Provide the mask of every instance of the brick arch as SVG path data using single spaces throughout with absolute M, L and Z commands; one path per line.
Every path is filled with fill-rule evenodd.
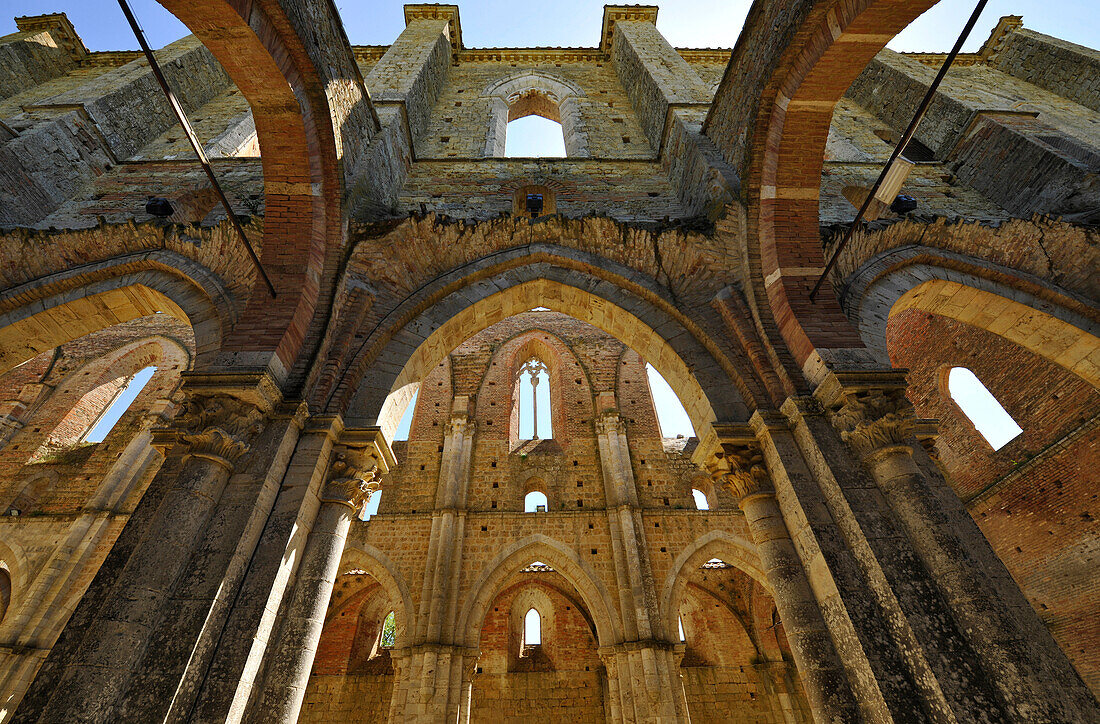
M 808 295 L 824 267 L 820 238 L 819 193 L 825 146 L 835 105 L 856 77 L 891 38 L 938 0 L 853 0 L 849 2 L 812 3 L 802 0 L 757 12 L 761 19 L 753 33 L 778 36 L 787 41 L 767 76 L 760 80 L 760 99 L 754 117 L 745 119 L 753 126 L 741 167 L 746 176 L 749 237 L 757 239 L 759 274 L 764 286 L 754 291 L 757 307 L 770 309 L 769 315 L 797 362 L 813 383 L 825 372 L 824 364 L 837 356 L 831 351 L 860 349 L 864 346 L 857 332 L 849 325 L 833 295 L 826 289 L 812 302 Z M 740 47 L 735 50 L 734 64 L 746 52 Z M 774 12 L 773 25 L 763 16 Z
M 670 568 L 661 591 L 660 606 L 664 628 L 663 635 L 670 641 L 677 640 L 679 603 L 684 594 L 690 575 L 710 559 L 717 558 L 743 571 L 763 586 L 771 594 L 771 588 L 761 566 L 754 544 L 743 538 L 725 531 L 715 530 L 701 536 L 677 555 Z
M 414 614 L 412 600 L 407 583 L 395 563 L 380 550 L 365 543 L 349 540 L 346 544 L 339 570 L 346 570 L 349 566 L 362 569 L 381 586 L 394 610 L 396 635 L 394 648 L 399 648 L 407 644 L 410 631 L 409 626 Z
M 482 623 L 490 605 L 500 592 L 503 582 L 522 567 L 535 559 L 551 566 L 567 580 L 579 594 L 592 620 L 601 646 L 613 645 L 622 641 L 622 634 L 616 618 L 616 610 L 612 597 L 594 570 L 567 546 L 545 535 L 535 534 L 513 542 L 485 565 L 466 597 L 457 620 L 456 638 L 469 647 L 476 647 L 480 637 Z
M 0 293 L 0 374 L 45 351 L 116 324 L 161 312 L 191 325 L 195 335 L 197 365 L 211 363 L 222 348 L 225 333 L 237 319 L 233 297 L 218 276 L 196 263 L 169 252 L 156 252 L 87 265 L 39 279 Z
M 448 286 L 427 298 L 435 303 L 408 304 L 417 312 L 387 339 L 381 335 L 377 351 L 353 361 L 335 393 L 355 391 L 350 403 L 330 402 L 331 410 L 347 406 L 346 418 L 362 424 L 379 424 L 388 435 L 397 425 L 396 405 L 387 403 L 390 393 L 401 393 L 424 377 L 453 348 L 494 322 L 541 305 L 594 325 L 636 350 L 661 373 L 683 402 L 697 434 L 703 437 L 713 421 L 745 419 L 749 412 L 742 396 L 744 378 L 712 340 L 687 317 L 673 307 L 656 304 L 626 288 L 565 265 L 529 263 Z M 366 375 L 367 359 L 371 359 L 375 374 Z
M 352 166 L 350 150 L 362 142 L 341 125 L 347 108 L 332 107 L 328 95 L 336 86 L 353 87 L 354 79 L 338 77 L 344 70 L 339 56 L 326 63 L 325 53 L 336 56 L 343 48 L 328 51 L 322 47 L 338 31 L 348 58 L 352 57 L 333 4 L 317 1 L 289 5 L 270 0 L 241 3 L 224 0 L 158 0 L 165 8 L 183 22 L 209 49 L 250 104 L 255 124 L 264 175 L 265 215 L 261 259 L 279 294 L 273 301 L 261 283 L 254 284 L 239 324 L 228 333 L 223 346 L 245 365 L 267 368 L 281 384 L 287 377 L 307 340 L 307 333 L 343 240 L 342 219 L 343 183 L 339 165 Z M 354 93 L 345 93 L 345 102 L 353 103 Z
M 889 359 L 886 338 L 887 325 L 890 318 L 908 309 L 917 309 L 943 316 L 995 333 L 1072 372 L 1100 389 L 1100 321 L 1080 312 L 1091 311 L 1088 304 L 1067 292 L 1061 292 L 1021 272 L 999 269 L 985 275 L 930 263 L 915 263 L 890 267 L 888 273 L 880 273 L 883 265 L 875 258 L 850 280 L 842 300 L 846 311 L 857 326 L 867 346 L 885 362 Z M 885 258 L 897 262 L 895 253 Z M 975 272 L 983 267 L 972 265 Z

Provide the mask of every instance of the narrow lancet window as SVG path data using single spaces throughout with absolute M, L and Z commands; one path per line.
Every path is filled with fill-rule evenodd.
M 982 436 L 997 451 L 1022 433 L 1022 429 L 971 370 L 963 367 L 953 367 L 948 374 L 948 390 L 951 397 Z
M 541 645 L 541 617 L 536 609 L 532 608 L 525 614 L 524 621 L 524 646 Z
M 154 365 L 143 369 L 129 379 L 96 421 L 85 434 L 84 441 L 90 443 L 99 443 L 104 440 L 152 377 L 157 370 Z
M 678 627 L 679 641 L 683 644 L 686 640 L 682 618 L 682 616 L 678 618 Z
M 390 611 L 383 621 L 380 639 L 380 644 L 382 648 L 392 648 L 395 643 L 396 632 L 395 625 L 395 611 Z

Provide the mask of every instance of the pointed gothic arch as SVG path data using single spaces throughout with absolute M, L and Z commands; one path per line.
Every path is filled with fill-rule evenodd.
M 481 626 L 488 608 L 506 579 L 532 560 L 544 561 L 564 577 L 577 591 L 591 616 L 601 646 L 614 645 L 622 640 L 616 607 L 610 594 L 595 572 L 569 547 L 545 535 L 535 534 L 516 541 L 501 551 L 483 567 L 476 581 L 470 588 L 457 620 L 456 635 L 466 646 L 476 646 L 481 634 Z

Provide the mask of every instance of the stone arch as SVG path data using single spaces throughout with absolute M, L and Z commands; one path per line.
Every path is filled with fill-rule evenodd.
M 409 625 L 413 619 L 413 606 L 407 583 L 394 562 L 378 549 L 368 544 L 349 540 L 346 545 L 341 561 L 341 570 L 354 566 L 367 572 L 383 588 L 394 610 L 396 634 L 395 648 L 406 645 L 410 634 Z
M 957 320 L 994 333 L 1076 374 L 1095 387 L 1100 387 L 1100 323 L 1059 302 L 1058 296 L 1078 308 L 1088 308 L 1087 302 L 1077 300 L 1066 291 L 1059 295 L 1046 284 L 1020 272 L 1013 273 L 1024 278 L 1014 285 L 969 272 L 928 263 L 914 263 L 882 273 L 880 260 L 877 256 L 852 277 L 842 298 L 846 310 L 857 326 L 867 346 L 887 364 L 886 331 L 889 318 L 908 309 L 918 309 Z M 1044 296 L 1023 289 L 1024 283 Z M 1007 276 L 1002 269 L 1001 277 L 1015 281 L 1014 276 Z
M 9 586 L 9 597 L 6 610 L 0 618 L 0 632 L 4 632 L 8 625 L 14 625 L 16 614 L 24 600 L 30 581 L 27 577 L 30 573 L 28 560 L 22 549 L 13 542 L 0 541 L 0 562 L 7 571 Z M 15 636 L 3 636 L 5 641 Z
M 764 573 L 757 555 L 755 545 L 740 536 L 721 530 L 714 530 L 700 537 L 676 556 L 670 568 L 661 591 L 660 608 L 664 630 L 663 634 L 667 640 L 678 640 L 678 602 L 682 596 L 690 573 L 699 568 L 709 559 L 718 558 L 746 573 L 758 582 L 771 594 L 772 589 Z
M 566 155 L 570 157 L 590 157 L 587 131 L 579 107 L 579 99 L 586 95 L 579 86 L 566 79 L 544 71 L 518 71 L 499 79 L 485 88 L 481 94 L 490 103 L 490 120 L 483 155 L 494 157 L 504 157 L 507 122 L 530 115 L 538 115 L 561 124 L 565 141 Z
M 95 391 L 106 385 L 117 384 L 120 392 L 123 380 L 150 366 L 158 368 L 146 387 L 131 405 L 133 409 L 124 413 L 121 421 L 131 414 L 144 415 L 136 405 L 139 399 L 161 410 L 168 408 L 168 399 L 178 384 L 179 372 L 174 372 L 167 365 L 184 370 L 189 369 L 193 360 L 192 354 L 180 340 L 159 334 L 153 334 L 129 341 L 79 365 L 57 380 L 57 387 L 29 416 L 28 421 L 48 431 L 42 435 L 41 444 L 32 457 L 32 461 L 50 453 L 70 448 L 79 443 L 101 414 L 112 404 L 96 397 Z M 148 394 L 159 385 L 166 389 L 163 398 L 151 401 Z M 89 410 L 97 410 L 97 414 L 89 419 Z M 19 508 L 18 499 L 12 506 Z
M 266 208 L 261 258 L 279 294 L 273 301 L 262 284 L 255 284 L 242 316 L 243 324 L 229 333 L 225 344 L 253 366 L 266 366 L 280 383 L 288 376 L 309 333 L 321 322 L 313 318 L 315 308 L 330 283 L 323 270 L 333 263 L 342 246 L 343 171 L 350 179 L 375 127 L 360 121 L 370 115 L 368 97 L 333 4 L 315 0 L 290 6 L 264 2 L 236 3 L 225 0 L 158 0 L 206 45 L 250 104 L 261 152 Z M 329 93 L 341 95 L 340 104 L 330 104 Z M 267 334 L 255 334 L 256 328 L 267 330 Z
M 623 640 L 616 616 L 616 609 L 610 594 L 591 567 L 582 561 L 575 552 L 560 542 L 541 534 L 534 534 L 514 542 L 503 550 L 482 568 L 481 574 L 471 588 L 461 609 L 457 622 L 456 639 L 469 647 L 476 647 L 481 633 L 481 626 L 488 608 L 507 577 L 532 560 L 539 560 L 551 566 L 576 589 L 592 618 L 601 646 L 614 645 Z
M 699 438 L 706 436 L 713 421 L 746 419 L 749 410 L 744 401 L 750 392 L 739 369 L 692 319 L 647 288 L 630 284 L 639 274 L 622 269 L 633 277 L 605 279 L 589 275 L 586 264 L 606 270 L 618 267 L 614 263 L 550 245 L 534 244 L 499 254 L 492 265 L 485 263 L 485 273 L 471 276 L 445 275 L 390 313 L 405 318 L 399 332 L 382 332 L 380 323 L 370 335 L 380 340 L 375 349 L 354 359 L 327 404 L 330 409 L 344 408 L 337 396 L 355 394 L 345 415 L 351 421 L 380 425 L 388 436 L 396 428 L 400 412 L 385 398 L 419 380 L 461 342 L 495 322 L 540 305 L 594 325 L 631 347 L 660 372 L 682 401 Z M 369 359 L 376 374 L 364 376 Z M 570 263 L 575 255 L 584 267 Z
M 174 317 L 190 325 L 195 333 L 197 364 L 211 363 L 223 346 L 224 336 L 236 321 L 235 306 L 231 295 L 219 278 L 199 265 L 171 252 L 155 252 L 138 258 L 121 258 L 76 268 L 15 287 L 0 294 L 0 374 L 43 352 L 78 338 L 125 321 L 160 313 Z
M 750 59 L 750 46 L 764 34 L 787 39 L 779 51 L 765 61 L 766 72 L 750 71 L 761 96 L 750 117 L 742 119 L 753 129 L 745 149 L 731 149 L 747 183 L 749 237 L 758 239 L 759 277 L 766 282 L 753 293 L 759 309 L 768 308 L 769 323 L 775 324 L 795 359 L 813 383 L 825 373 L 824 364 L 834 357 L 830 350 L 862 349 L 862 342 L 827 289 L 811 301 L 808 294 L 825 267 L 820 243 L 819 196 L 825 146 L 836 102 L 884 44 L 938 0 L 857 0 L 844 2 L 786 4 L 750 15 L 730 66 L 749 64 L 762 67 L 760 59 Z M 730 130 L 729 124 L 712 112 L 706 123 L 708 135 Z M 728 102 L 715 102 L 719 112 L 735 115 Z M 718 139 L 728 150 L 738 140 Z M 727 80 L 739 74 L 727 72 Z

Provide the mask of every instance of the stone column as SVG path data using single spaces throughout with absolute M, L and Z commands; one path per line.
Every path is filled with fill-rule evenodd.
M 765 574 L 768 579 L 814 718 L 821 721 L 857 721 L 861 716 L 847 679 L 843 665 L 836 651 L 804 567 L 788 531 L 764 459 L 762 449 L 753 432 L 748 426 L 731 426 L 726 435 L 720 437 L 721 451 L 717 462 L 712 463 L 712 475 L 727 486 L 743 511 Z
M 1022 721 L 1067 721 L 1100 716 L 1100 711 L 1074 669 L 1029 605 L 1010 607 L 1006 600 L 1023 598 L 1004 575 L 1000 586 L 992 579 L 1003 567 L 958 498 L 929 479 L 914 460 L 917 420 L 905 393 L 904 372 L 831 373 L 814 392 L 840 436 L 859 456 L 888 503 L 975 653 L 987 678 L 999 692 L 1012 716 Z
M 320 500 L 320 507 L 298 568 L 293 595 L 285 613 L 284 622 L 273 650 L 270 668 L 260 706 L 256 708 L 253 722 L 291 723 L 297 720 L 331 596 L 350 525 L 361 513 L 373 493 L 379 489 L 377 460 L 369 449 L 340 446 L 336 450 Z
M 172 434 L 176 442 L 172 455 L 180 457 L 179 464 L 165 464 L 128 526 L 136 525 L 135 537 L 119 550 L 129 556 L 123 561 L 109 559 L 100 570 L 86 599 L 99 609 L 75 613 L 67 628 L 77 627 L 55 647 L 12 721 L 21 722 L 81 721 L 86 722 L 118 721 L 117 712 L 128 696 L 127 687 L 150 649 L 156 627 L 167 615 L 166 607 L 195 551 L 207 533 L 210 520 L 232 475 L 245 465 L 254 444 L 264 430 L 278 398 L 278 391 L 266 376 L 235 377 L 227 384 L 220 379 L 192 376 L 183 390 L 190 394 L 182 414 L 173 421 Z M 163 696 L 171 697 L 178 682 L 173 675 L 157 680 Z

